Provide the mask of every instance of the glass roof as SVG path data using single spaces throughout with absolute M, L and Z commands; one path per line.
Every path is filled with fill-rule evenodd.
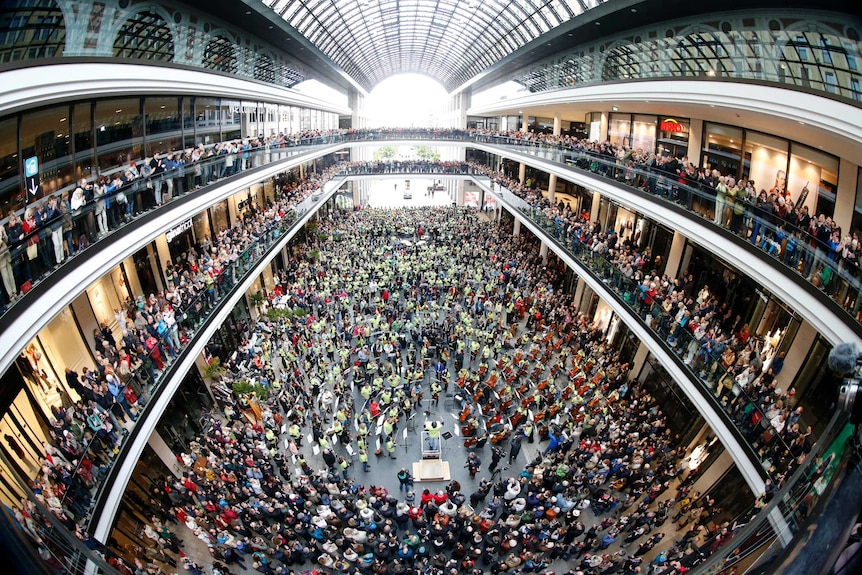
M 260 0 L 329 57 L 359 84 L 369 91 L 381 80 L 393 74 L 411 72 L 429 75 L 451 91 L 542 34 L 602 3 L 607 0 Z

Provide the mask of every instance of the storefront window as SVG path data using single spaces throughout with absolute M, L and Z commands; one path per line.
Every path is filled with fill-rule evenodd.
M 262 127 L 262 117 L 265 109 L 256 102 L 242 101 L 243 125 L 243 137 L 250 137 L 258 135 L 261 131 Z
M 224 200 L 213 205 L 210 209 L 212 216 L 212 220 L 216 230 L 219 231 L 227 229 L 230 227 L 228 219 L 228 207 L 227 200 Z
M 743 168 L 743 180 L 753 180 L 756 191 L 764 190 L 783 196 L 785 192 L 788 154 L 788 141 L 783 139 L 756 132 L 746 132 L 745 149 Z
M 143 158 L 142 122 L 139 98 L 127 98 L 101 101 L 97 102 L 95 115 L 96 134 L 98 150 L 98 165 L 100 170 L 105 172 Z
M 215 98 L 201 98 L 195 98 L 195 141 L 197 145 L 203 144 L 208 145 L 217 142 L 221 140 L 221 117 L 222 110 L 219 99 Z
M 707 166 L 711 169 L 716 169 L 723 175 L 737 176 L 740 170 L 743 129 L 716 124 L 706 123 L 705 128 L 704 148 L 701 166 Z
M 93 141 L 93 123 L 92 119 L 93 105 L 90 101 L 74 104 L 72 129 L 74 133 L 74 141 L 76 180 L 83 178 L 91 178 L 94 174 Z
M 194 126 L 195 122 L 195 107 L 196 97 L 188 97 L 183 99 L 182 106 L 183 144 L 183 148 L 190 148 L 195 147 L 196 142 Z
M 656 116 L 635 115 L 632 132 L 631 146 L 633 150 L 639 150 L 648 153 L 655 150 L 656 142 Z
M 4 216 L 11 210 L 21 207 L 20 186 L 19 178 L 20 168 L 20 160 L 18 156 L 18 140 L 17 133 L 18 123 L 16 118 L 11 118 L 0 122 L 0 209 Z
M 834 216 L 835 196 L 837 189 L 839 160 L 835 157 L 802 145 L 794 143 L 791 146 L 790 166 L 787 178 L 787 188 L 793 200 L 796 205 L 807 205 L 811 214 L 822 214 L 829 217 Z
M 279 108 L 279 132 L 284 134 L 288 134 L 292 133 L 291 124 L 291 116 L 290 107 L 282 105 Z
M 75 182 L 71 155 L 71 124 L 69 120 L 70 108 L 65 105 L 26 114 L 22 117 L 21 136 L 21 145 L 22 161 L 34 156 L 38 158 L 39 179 L 41 184 L 35 195 L 28 192 L 29 201 L 49 195 Z
M 291 132 L 294 133 L 301 131 L 300 116 L 300 109 L 297 107 L 291 107 Z
M 631 146 L 631 130 L 632 126 L 631 115 L 627 114 L 615 114 L 611 113 L 609 117 L 608 130 L 608 139 L 610 143 L 615 145 L 629 147 Z
M 690 121 L 686 119 L 680 119 L 672 117 L 659 117 L 659 132 L 657 153 L 670 157 L 682 158 L 686 156 L 688 152 L 688 144 L 690 128 Z
M 62 374 L 67 367 L 80 373 L 82 366 L 93 367 L 92 357 L 89 350 L 86 346 L 83 338 L 71 334 L 80 334 L 79 329 L 70 307 L 66 307 L 44 328 L 39 332 L 39 337 L 43 344 L 46 351 L 47 358 L 54 366 L 55 371 Z
M 196 215 L 192 218 L 192 224 L 194 233 L 194 237 L 200 240 L 212 237 L 210 226 L 210 223 L 208 211 L 204 211 Z
M 152 156 L 154 152 L 169 152 L 181 149 L 183 145 L 180 110 L 180 98 L 174 97 L 164 98 L 147 98 L 144 105 L 147 138 L 146 143 L 146 156 Z
M 221 115 L 220 113 L 222 135 L 221 140 L 232 140 L 241 138 L 241 120 L 242 118 L 240 102 L 235 100 L 221 100 Z

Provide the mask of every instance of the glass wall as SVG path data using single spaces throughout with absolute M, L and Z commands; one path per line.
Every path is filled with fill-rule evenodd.
M 74 152 L 75 177 L 76 181 L 82 178 L 89 178 L 95 175 L 94 145 L 94 125 L 93 121 L 94 105 L 90 102 L 83 102 L 73 105 L 72 125 Z
M 791 196 L 795 203 L 809 206 L 811 214 L 823 214 L 829 217 L 834 216 L 835 198 L 837 190 L 839 162 L 838 158 L 800 144 L 792 143 L 787 185 Z
M 837 189 L 839 161 L 837 157 L 785 139 L 721 124 L 705 123 L 704 134 L 703 165 L 738 179 L 753 180 L 756 189 L 784 197 L 798 207 L 807 206 L 812 215 L 833 216 Z
M 688 129 L 688 121 L 685 119 L 685 130 L 680 129 L 682 124 L 673 118 L 661 118 L 654 115 L 610 113 L 608 127 L 608 139 L 612 144 L 624 146 L 647 154 L 654 152 L 670 154 L 680 157 L 684 156 L 687 151 Z M 590 121 L 590 139 L 598 139 L 597 132 L 600 126 L 600 114 L 591 114 Z M 657 136 L 660 125 L 663 139 L 660 145 Z
M 743 129 L 734 127 L 710 123 L 705 123 L 704 136 L 704 146 L 701 166 L 710 169 L 716 169 L 723 174 L 738 175 L 741 164 Z
M 645 115 L 635 115 L 632 126 L 631 148 L 635 150 L 642 150 L 647 153 L 655 150 L 656 144 L 656 117 Z
M 155 97 L 146 99 L 144 105 L 147 140 L 146 154 L 149 158 L 155 152 L 166 152 L 183 148 L 182 128 L 180 108 L 183 99 L 176 97 Z M 190 107 L 193 103 L 190 99 L 186 99 Z
M 133 161 L 143 160 L 144 154 L 141 102 L 139 98 L 126 98 L 106 100 L 96 102 L 95 120 L 96 132 L 96 143 L 98 147 L 98 167 L 101 172 L 108 172 Z
M 13 209 L 21 203 L 19 196 L 22 189 L 19 179 L 20 163 L 18 152 L 18 122 L 16 118 L 0 120 L 0 209 L 4 216 L 11 208 Z
M 32 157 L 38 158 L 39 172 L 41 186 L 35 194 L 28 192 L 29 202 L 46 194 L 51 194 L 72 183 L 74 177 L 71 158 L 71 141 L 69 115 L 70 110 L 68 105 L 28 113 L 23 115 L 21 122 L 21 145 L 22 162 Z
M 631 139 L 632 119 L 630 114 L 621 114 L 613 113 L 609 115 L 608 130 L 608 139 L 610 143 L 618 146 L 631 147 Z
M 748 132 L 746 136 L 743 169 L 744 179 L 754 181 L 755 190 L 765 189 L 777 195 L 785 195 L 786 189 L 787 141 L 782 139 L 755 132 Z
M 686 157 L 688 150 L 688 144 L 690 129 L 690 120 L 670 117 L 659 117 L 658 145 L 656 151 L 658 154 L 679 158 Z

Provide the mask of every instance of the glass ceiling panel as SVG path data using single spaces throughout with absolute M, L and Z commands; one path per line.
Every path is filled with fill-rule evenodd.
M 388 75 L 404 71 L 424 73 L 435 78 L 451 91 L 503 58 L 544 33 L 602 3 L 607 0 L 260 0 L 321 50 L 357 82 L 369 91 Z

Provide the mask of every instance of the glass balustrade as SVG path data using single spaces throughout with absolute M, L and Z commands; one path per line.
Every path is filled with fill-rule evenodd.
M 707 186 L 681 183 L 677 175 L 654 171 L 644 166 L 623 166 L 614 159 L 584 150 L 565 148 L 536 140 L 462 130 L 408 129 L 387 130 L 351 130 L 298 140 L 283 148 L 263 148 L 252 151 L 247 165 L 256 167 L 289 157 L 317 145 L 384 140 L 414 140 L 418 139 L 484 143 L 503 147 L 557 163 L 575 171 L 588 172 L 638 189 L 653 201 L 672 203 L 702 217 L 716 205 L 716 190 Z M 806 232 L 743 200 L 741 217 L 730 219 L 738 229 L 725 228 L 771 256 L 781 266 L 798 274 L 831 298 L 857 321 L 862 320 L 862 288 L 859 266 L 836 260 L 836 252 Z M 168 172 L 148 179 L 138 179 L 106 196 L 108 202 L 122 203 L 124 217 L 110 232 L 120 228 L 130 220 L 141 206 L 140 194 L 148 192 L 148 187 L 178 175 Z M 99 235 L 96 216 L 97 202 L 89 202 L 65 219 L 66 227 L 87 236 L 87 248 L 111 233 Z M 65 222 L 55 221 L 10 244 L 10 253 L 14 263 L 26 262 L 28 246 L 37 242 L 39 250 L 51 250 L 51 230 Z M 224 156 L 213 156 L 183 168 L 185 172 L 201 173 L 203 184 L 225 175 Z M 43 278 L 53 272 L 55 268 L 44 270 Z M 10 304 L 3 313 L 16 306 Z

